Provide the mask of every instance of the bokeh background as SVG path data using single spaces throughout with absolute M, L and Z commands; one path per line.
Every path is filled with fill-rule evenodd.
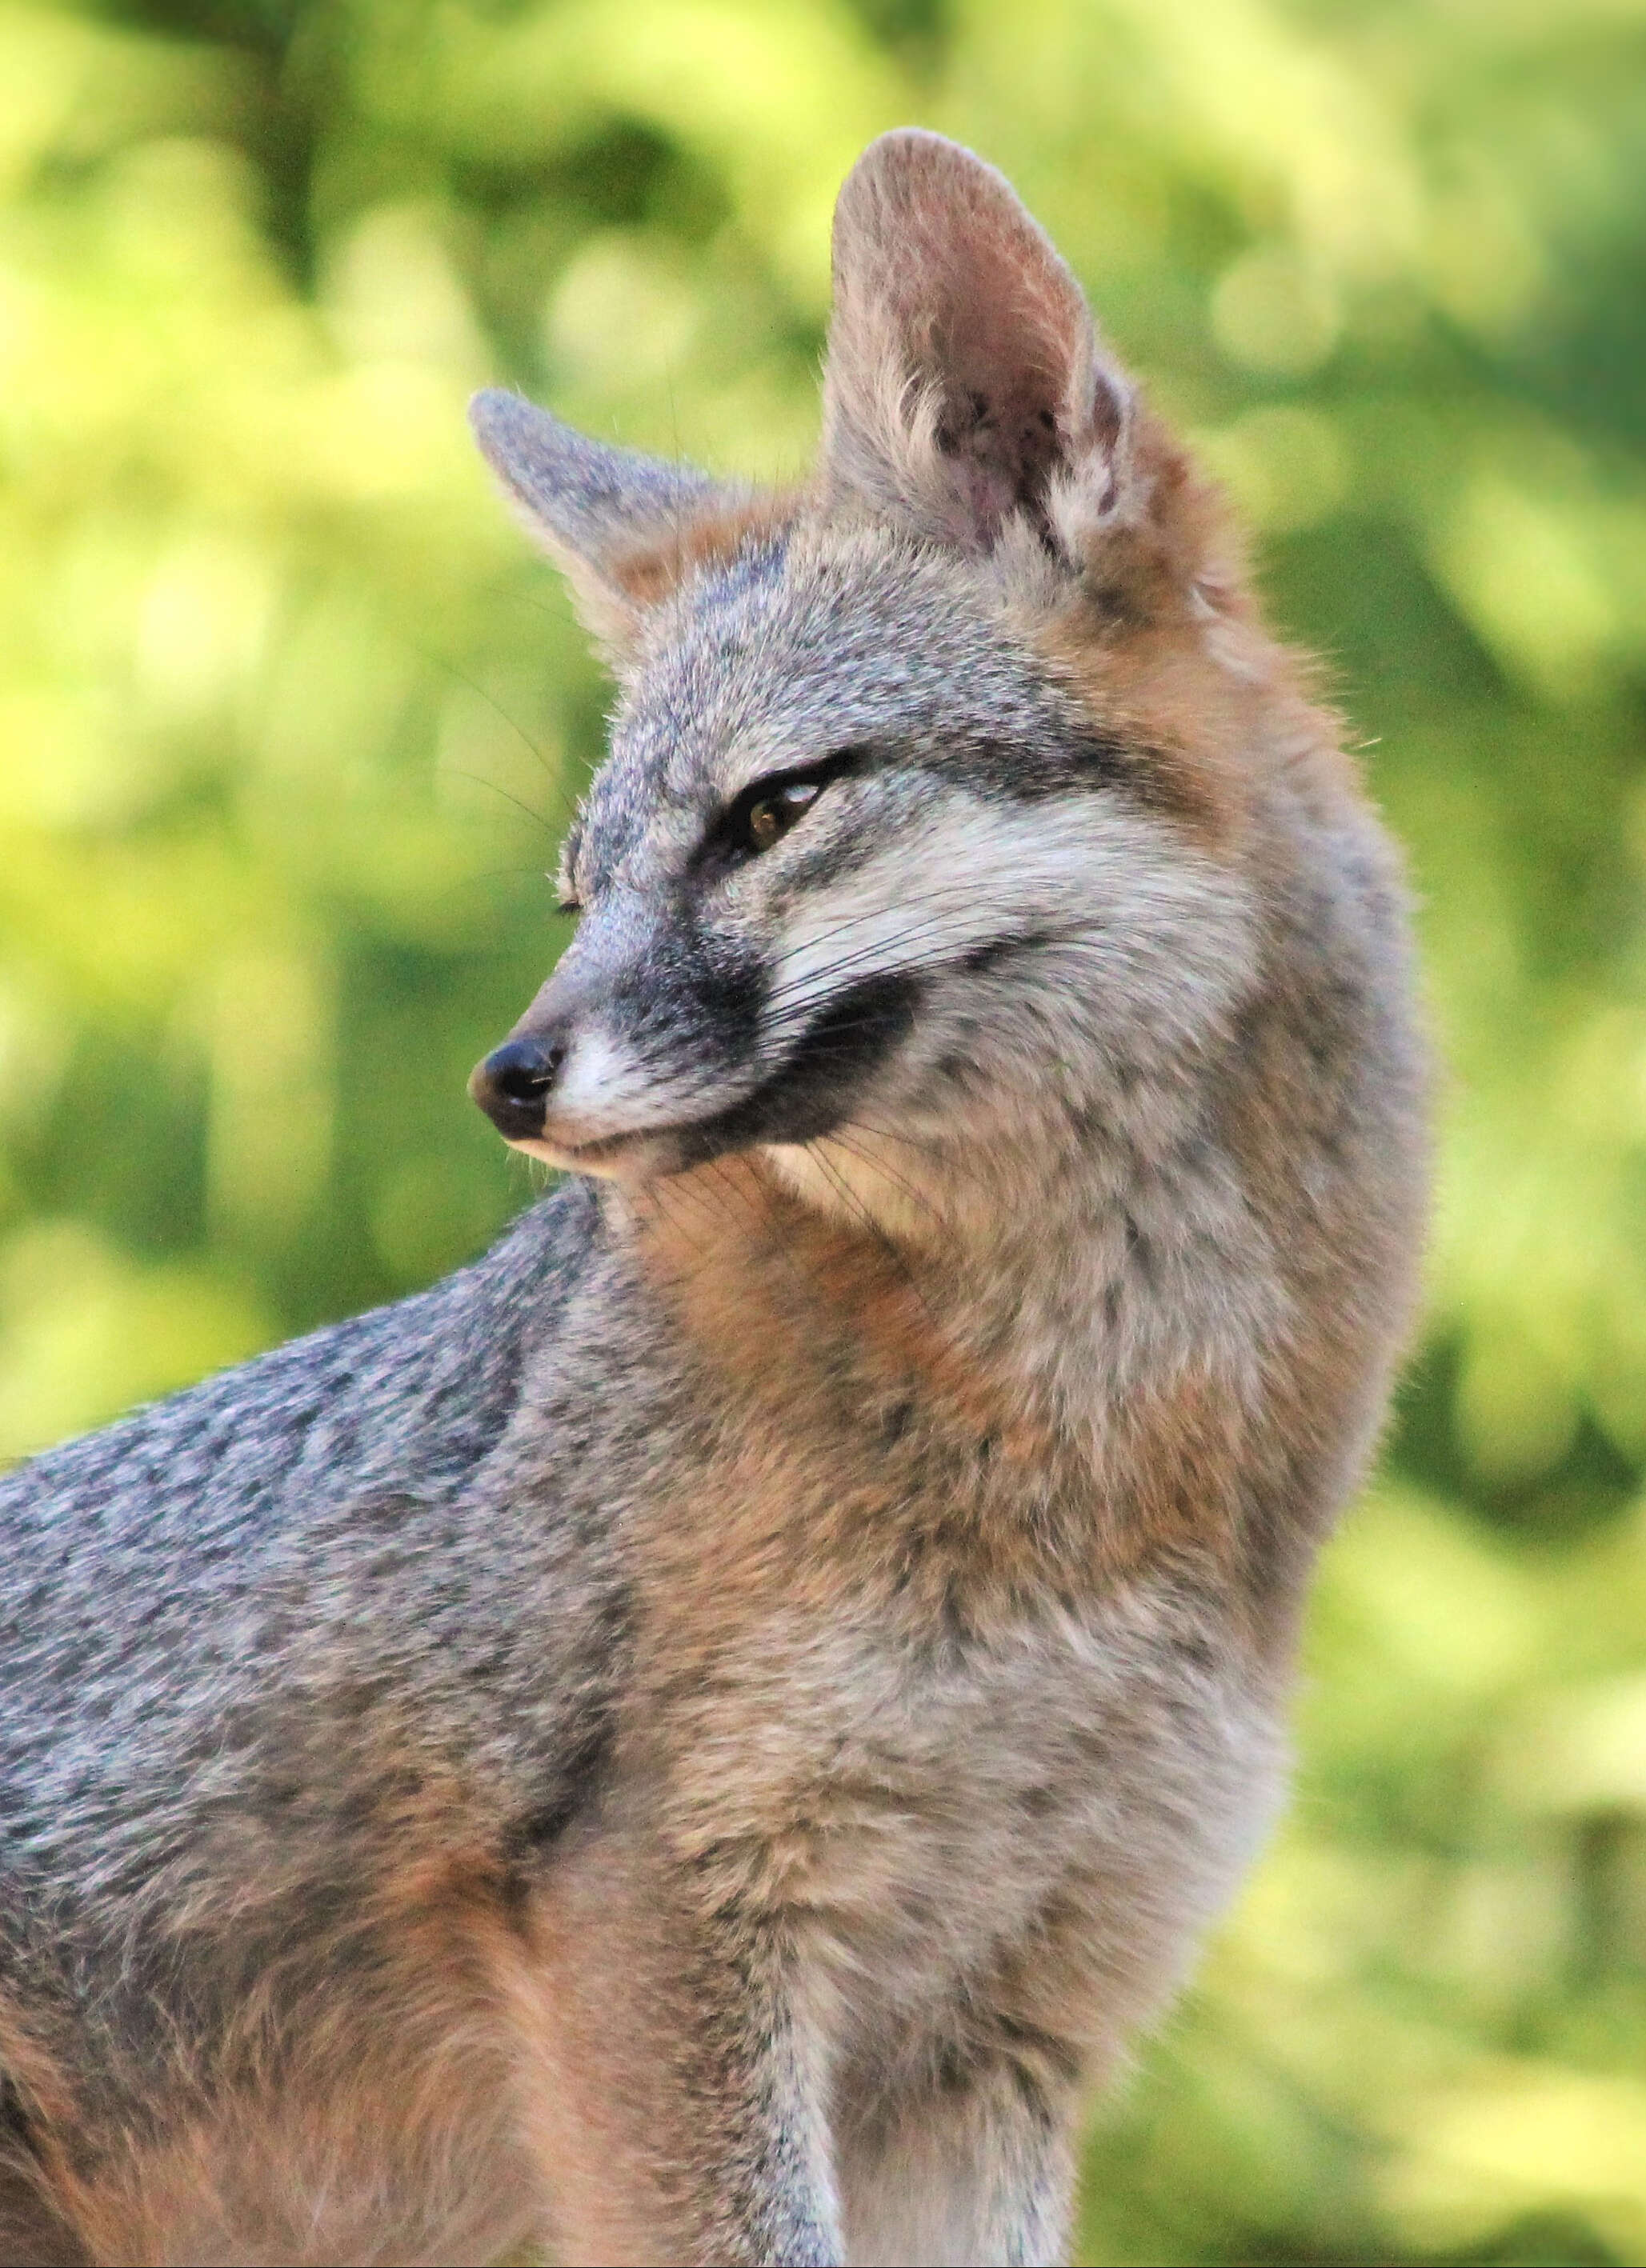
M 556 587 L 491 497 L 464 432 L 467 392 L 501 378 L 601 433 L 761 476 L 794 472 L 813 444 L 832 193 L 867 138 L 912 118 L 958 134 L 1007 168 L 1074 260 L 1117 344 L 1230 486 L 1256 528 L 1275 617 L 1320 654 L 1412 865 L 1449 1085 L 1428 1322 L 1376 1486 L 1329 1555 L 1310 1626 L 1295 1805 L 1192 1994 L 1093 2129 L 1081 2240 L 1092 2262 L 1635 2262 L 1646 2257 L 1646 4 L 1635 0 L 136 0 L 132 5 L 0 7 L 0 1453 L 18 1454 L 302 1328 L 418 1285 L 477 1249 L 533 1189 L 461 1094 L 468 1066 L 513 1020 L 565 939 L 543 871 L 600 741 L 604 692 Z

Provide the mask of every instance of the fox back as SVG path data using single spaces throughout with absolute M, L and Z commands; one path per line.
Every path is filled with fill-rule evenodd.
M 841 192 L 820 468 L 793 492 L 765 495 L 589 442 L 510 394 L 477 399 L 479 443 L 524 521 L 565 569 L 620 682 L 609 751 L 564 849 L 574 942 L 471 1088 L 506 1139 L 565 1176 L 481 1262 L 423 1296 L 317 1335 L 26 1466 L 0 1484 L 6 1667 L 0 1708 L 0 2257 L 21 2259 L 481 2259 L 531 2242 L 568 2259 L 1036 2261 L 1059 2255 L 1080 2105 L 1167 1997 L 1261 1836 L 1281 1792 L 1289 1657 L 1312 1557 L 1365 1466 L 1413 1300 L 1424 1176 L 1424 1076 L 1398 867 L 1300 668 L 1262 626 L 1220 503 L 1103 348 L 1074 279 L 998 173 L 940 137 L 907 130 L 875 144 Z

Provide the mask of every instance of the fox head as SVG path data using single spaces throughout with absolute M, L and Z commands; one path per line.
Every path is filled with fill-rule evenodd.
M 752 1146 L 821 1201 L 875 1176 L 882 1212 L 907 1188 L 928 1221 L 944 1210 L 942 1159 L 1023 1160 L 1024 1144 L 1069 1143 L 1107 1123 L 1126 1139 L 1167 1139 L 1208 1052 L 1222 1046 L 1253 960 L 1251 892 L 1244 853 L 1254 748 L 1276 738 L 1277 659 L 1252 617 L 1214 501 L 1104 351 L 1072 273 L 999 173 L 941 136 L 904 129 L 870 146 L 839 196 L 821 466 L 804 490 L 767 497 L 587 440 L 513 395 L 482 394 L 472 413 L 483 452 L 529 526 L 565 570 L 622 683 L 609 752 L 564 849 L 563 894 L 581 917 L 572 944 L 510 1037 L 476 1069 L 471 1092 L 513 1145 L 563 1167 L 642 1180 Z

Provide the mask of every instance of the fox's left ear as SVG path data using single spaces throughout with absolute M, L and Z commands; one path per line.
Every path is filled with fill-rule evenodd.
M 1133 417 L 1131 387 L 1102 351 L 1087 304 L 1072 272 L 1002 176 L 969 151 L 935 134 L 910 128 L 884 135 L 867 150 L 841 189 L 834 227 L 834 303 L 825 389 L 824 473 L 829 490 L 926 537 L 986 550 L 1012 514 L 1022 510 L 1054 541 L 1052 509 L 1083 520 L 1114 512 L 1127 489 Z
M 604 649 L 618 660 L 633 643 L 646 613 L 674 585 L 702 550 L 705 533 L 721 529 L 751 507 L 751 491 L 714 480 L 688 465 L 657 460 L 589 439 L 529 401 L 498 389 L 477 394 L 470 406 L 470 418 L 481 451 L 528 529 L 567 575 L 583 622 Z

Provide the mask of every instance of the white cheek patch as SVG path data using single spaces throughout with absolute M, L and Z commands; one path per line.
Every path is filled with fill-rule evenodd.
M 833 886 L 819 887 L 792 914 L 780 937 L 769 1014 L 786 1028 L 837 992 L 867 978 L 936 966 L 982 947 L 1041 932 L 1070 940 L 1109 938 L 1118 954 L 1177 964 L 1185 984 L 1227 998 L 1251 958 L 1243 892 L 1234 876 L 1193 851 L 1163 827 L 1087 793 L 1006 807 L 951 792 L 916 834 L 896 840 Z
M 552 1091 L 551 1106 L 557 1117 L 582 1116 L 621 1102 L 625 1090 L 638 1092 L 637 1066 L 605 1030 L 594 1026 L 578 1033 Z
M 672 1126 L 721 1101 L 721 1081 L 683 1064 L 663 1064 L 639 1053 L 602 1026 L 594 1023 L 577 1031 L 565 1064 L 550 1094 L 544 1138 L 575 1145 Z

